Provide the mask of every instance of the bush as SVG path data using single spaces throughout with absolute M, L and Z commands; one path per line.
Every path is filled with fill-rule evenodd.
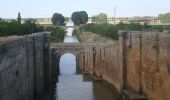
M 35 24 L 35 21 L 31 19 L 28 20 L 23 24 L 18 23 L 20 22 L 14 20 L 10 22 L 5 21 L 1 21 L 0 24 L 0 36 L 4 36 L 15 35 L 22 35 L 29 34 L 37 32 L 43 31 L 43 28 Z
M 126 24 L 121 23 L 117 25 L 117 26 L 119 30 L 123 30 L 136 31 L 142 31 L 144 28 L 144 26 L 140 24 L 136 23 Z
M 107 23 L 107 14 L 103 13 L 101 13 L 97 16 L 96 21 L 97 19 L 96 23 L 101 24 Z
M 159 32 L 163 32 L 164 31 L 163 27 L 159 27 L 158 30 Z
M 63 42 L 65 33 L 65 30 L 59 27 L 48 27 L 44 30 L 52 32 L 51 33 L 51 41 L 54 42 Z
M 102 36 L 112 38 L 113 40 L 117 40 L 118 38 L 118 30 L 114 25 L 108 24 L 87 24 L 85 25 L 80 27 L 80 32 L 94 32 L 92 33 L 98 34 Z

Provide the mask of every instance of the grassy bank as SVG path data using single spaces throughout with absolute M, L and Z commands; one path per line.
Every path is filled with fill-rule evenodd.
M 100 36 L 102 35 L 95 34 L 91 32 L 83 32 L 80 34 L 76 34 L 76 35 L 80 42 L 99 42 L 110 43 L 114 41 L 110 38 Z
M 115 26 L 111 24 L 90 24 L 80 25 L 77 29 L 76 27 L 75 32 L 80 41 L 96 41 L 100 40 L 98 38 L 106 37 L 106 38 L 114 40 L 118 40 L 119 36 L 118 35 L 118 30 L 121 31 L 154 31 L 163 32 L 165 28 L 166 30 L 166 32 L 170 34 L 170 25 L 165 25 L 167 26 L 161 25 L 148 25 L 146 24 L 142 25 L 137 23 L 125 24 L 119 23 L 121 24 L 119 24 Z M 92 35 L 92 33 L 96 34 L 97 35 Z M 102 41 L 105 40 L 104 38 Z
M 114 40 L 118 40 L 118 30 L 115 26 L 108 24 L 88 24 L 80 26 L 78 29 L 77 28 L 75 32 L 78 34 L 86 33 L 89 32 L 93 33 L 102 37 L 104 37 Z

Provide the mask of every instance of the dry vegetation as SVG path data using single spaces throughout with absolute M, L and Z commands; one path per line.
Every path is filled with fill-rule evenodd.
M 108 43 L 109 42 L 110 43 L 114 41 L 110 38 L 103 37 L 97 34 L 95 34 L 91 32 L 82 32 L 81 34 L 77 34 L 78 39 L 79 37 L 80 42 L 104 42 Z

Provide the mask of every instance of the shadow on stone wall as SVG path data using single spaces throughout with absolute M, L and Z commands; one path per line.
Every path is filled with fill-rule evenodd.
M 42 92 L 49 84 L 49 69 L 48 71 L 49 63 L 48 57 L 49 55 L 49 41 L 50 33 L 46 32 L 42 33 L 37 33 L 29 35 L 21 36 L 7 37 L 0 40 L 0 100 L 32 100 Z

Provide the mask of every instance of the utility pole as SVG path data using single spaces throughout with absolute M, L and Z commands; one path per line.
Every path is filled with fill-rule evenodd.
M 114 25 L 116 25 L 116 6 L 114 6 Z
M 164 28 L 163 32 L 165 32 L 166 28 L 166 24 L 164 24 Z

